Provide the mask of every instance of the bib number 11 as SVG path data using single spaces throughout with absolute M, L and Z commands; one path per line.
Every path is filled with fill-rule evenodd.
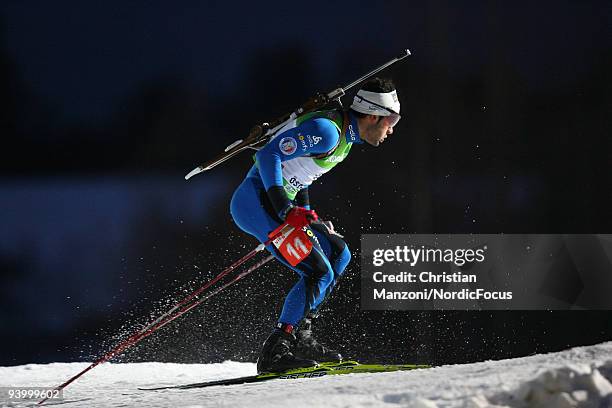
M 300 229 L 296 229 L 288 224 L 281 227 L 278 237 L 273 240 L 274 245 L 291 266 L 295 266 L 307 257 L 311 252 L 313 245 L 305 232 Z M 269 235 L 274 236 L 277 231 L 275 231 Z

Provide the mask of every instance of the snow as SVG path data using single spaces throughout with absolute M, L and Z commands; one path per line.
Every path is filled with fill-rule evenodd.
M 612 341 L 598 345 L 575 348 L 566 351 L 498 361 L 488 361 L 470 364 L 442 366 L 423 370 L 369 374 L 356 374 L 297 380 L 279 380 L 261 383 L 183 390 L 141 391 L 136 388 L 182 384 L 255 374 L 254 363 L 225 362 L 213 364 L 132 363 L 122 364 L 104 364 L 95 368 L 67 387 L 64 393 L 65 407 L 178 407 L 185 408 L 208 407 L 315 407 L 390 407 L 429 408 L 454 407 L 471 408 L 494 407 L 531 407 L 552 408 L 581 407 L 612 407 Z M 0 386 L 56 386 L 86 367 L 88 363 L 55 363 L 43 365 L 33 364 L 11 367 L 0 367 Z M 27 406 L 32 404 L 9 402 L 3 395 L 0 404 L 10 407 Z

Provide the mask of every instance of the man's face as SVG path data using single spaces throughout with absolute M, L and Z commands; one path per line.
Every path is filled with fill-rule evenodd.
M 379 146 L 389 135 L 393 133 L 393 127 L 389 125 L 391 124 L 387 117 L 368 115 L 365 119 L 365 125 L 360 135 L 362 139 L 372 146 Z

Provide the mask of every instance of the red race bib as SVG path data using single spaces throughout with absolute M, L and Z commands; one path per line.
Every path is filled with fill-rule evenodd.
M 272 237 L 278 234 L 272 242 L 285 259 L 291 266 L 295 266 L 308 256 L 312 249 L 313 245 L 305 231 L 301 229 L 296 229 L 288 224 L 284 224 L 268 236 Z

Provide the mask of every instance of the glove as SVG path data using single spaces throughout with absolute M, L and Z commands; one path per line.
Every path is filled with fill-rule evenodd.
M 297 229 L 300 229 L 305 226 L 310 224 L 310 223 L 318 220 L 318 216 L 314 210 L 309 210 L 303 207 L 293 206 L 287 213 L 285 218 L 285 222 L 290 225 Z
M 272 186 L 267 191 L 268 197 L 272 206 L 277 213 L 279 218 L 295 228 L 299 229 L 318 219 L 317 214 L 312 210 L 299 206 L 295 206 L 287 196 L 283 186 Z

